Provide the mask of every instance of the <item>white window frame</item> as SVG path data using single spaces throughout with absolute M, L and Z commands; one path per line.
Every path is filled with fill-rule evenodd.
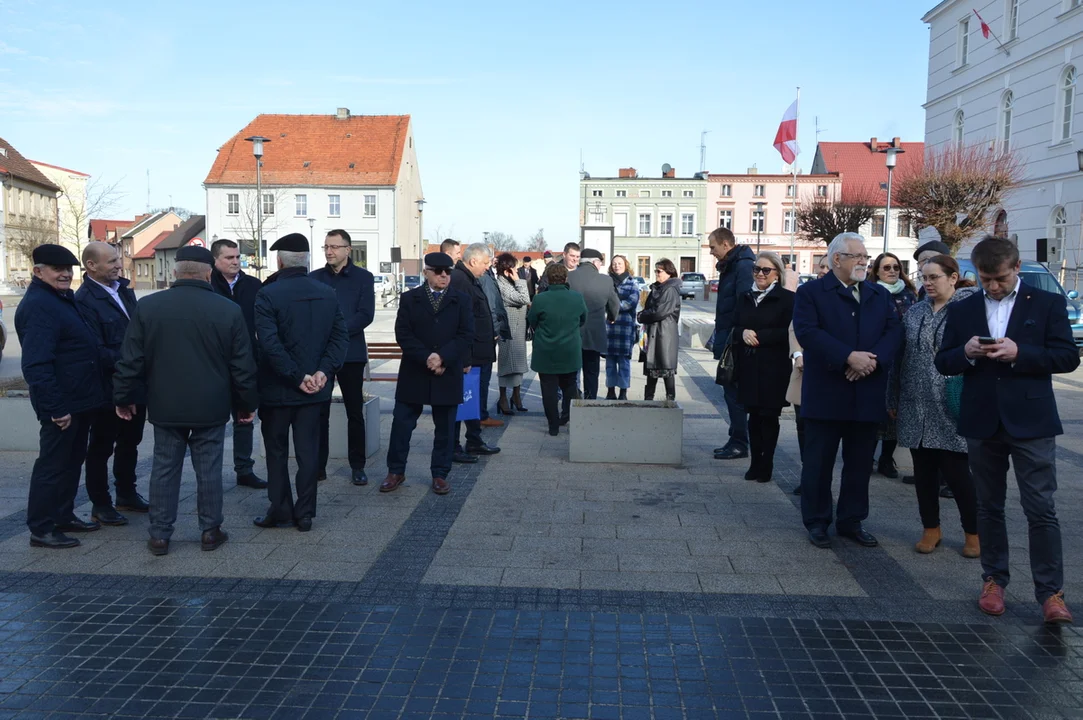
M 1075 109 L 1076 92 L 1078 88 L 1078 71 L 1075 66 L 1069 65 L 1063 69 L 1058 77 L 1056 89 L 1057 94 L 1055 104 L 1054 131 L 1053 140 L 1054 144 L 1071 141 L 1073 125 L 1073 117 Z
M 652 228 L 652 213 L 648 212 L 639 212 L 637 215 L 637 236 L 642 237 L 650 237 Z
M 596 189 L 591 191 L 591 196 L 594 197 L 602 197 L 603 195 L 603 191 L 598 189 Z
M 627 190 L 619 189 L 620 190 L 616 190 L 616 197 L 626 198 L 627 196 Z
M 262 212 L 264 216 L 271 216 L 275 215 L 275 198 L 273 193 L 263 193 Z
M 967 16 L 959 22 L 957 30 L 957 55 L 956 68 L 962 68 L 968 64 L 969 52 L 970 18 Z
M 1019 0 L 1006 0 L 1004 34 L 1005 42 L 1010 42 L 1018 38 L 1018 22 Z
M 599 205 L 590 206 L 589 211 L 592 223 L 603 224 L 605 223 L 606 213 L 606 207 Z
M 786 198 L 794 198 L 796 194 L 796 184 L 788 184 L 786 190 Z
M 733 211 L 730 209 L 723 209 L 719 211 L 719 227 L 723 227 L 732 230 L 733 224 Z
M 695 213 L 680 213 L 680 232 L 682 237 L 689 237 L 695 235 Z
M 784 217 L 783 230 L 784 234 L 791 234 L 796 231 L 795 224 L 795 211 L 792 209 L 787 209 L 784 213 Z
M 761 198 L 765 197 L 765 185 L 761 184 L 754 185 L 754 190 L 753 197 Z
M 766 215 L 766 211 L 751 209 L 750 233 L 762 233 L 766 232 L 766 226 L 765 221 Z
M 661 236 L 668 237 L 673 235 L 673 213 L 669 212 L 661 213 L 659 217 L 659 235 Z
M 307 217 L 307 194 L 295 194 L 295 217 Z
M 816 197 L 826 198 L 828 195 L 828 185 L 818 185 L 816 189 Z
M 670 198 L 674 195 L 672 195 L 672 190 L 661 190 L 661 197 L 666 197 Z
M 732 185 L 728 184 L 724 184 L 721 186 L 720 197 L 732 197 Z
M 227 193 L 226 197 L 227 203 L 227 215 L 240 215 L 240 197 L 239 193 Z
M 1004 92 L 1001 99 L 999 117 L 999 148 L 1002 153 L 1006 153 L 1010 151 L 1011 147 L 1011 140 L 1012 120 L 1014 100 L 1013 92 L 1009 89 Z
M 952 142 L 953 147 L 957 150 L 961 150 L 963 148 L 965 136 L 965 112 L 960 108 L 955 113 L 953 119 Z
M 1068 228 L 1067 213 L 1063 205 L 1054 207 L 1050 214 L 1050 220 L 1049 235 L 1051 242 L 1057 250 L 1059 257 L 1065 257 L 1064 250 L 1064 245 L 1066 241 Z
M 341 217 L 341 195 L 337 194 L 328 194 L 328 217 Z
M 375 218 L 377 215 L 377 196 L 374 194 L 363 194 L 363 217 L 370 218 Z
M 693 198 L 694 196 L 694 191 L 692 190 L 683 190 L 681 195 L 685 198 Z

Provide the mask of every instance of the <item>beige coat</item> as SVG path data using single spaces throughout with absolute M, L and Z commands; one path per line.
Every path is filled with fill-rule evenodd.
M 785 400 L 795 406 L 801 405 L 801 394 L 803 375 L 803 369 L 797 368 L 796 363 L 792 370 L 788 387 L 786 393 Z M 791 355 L 802 350 L 796 339 L 792 322 L 789 327 L 789 346 Z

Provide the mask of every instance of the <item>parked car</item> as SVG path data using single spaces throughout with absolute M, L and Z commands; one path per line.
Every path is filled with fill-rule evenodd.
M 801 274 L 799 277 L 799 285 L 802 285 L 812 280 L 816 279 L 816 276 L 811 274 Z
M 421 285 L 421 276 L 417 275 L 406 275 L 404 278 L 404 291 L 408 291 L 416 288 Z
M 378 298 L 393 294 L 395 290 L 395 280 L 392 275 L 384 273 L 376 273 L 374 276 L 374 285 L 375 293 Z
M 6 345 L 7 335 L 7 331 L 3 317 L 3 303 L 0 299 L 0 358 L 2 358 L 3 351 Z
M 1040 289 L 1062 295 L 1066 298 L 1068 315 L 1072 328 L 1074 342 L 1083 353 L 1083 315 L 1079 300 L 1079 293 L 1075 290 L 1066 292 L 1057 279 L 1045 266 L 1040 263 L 1031 261 L 1023 261 L 1020 274 L 1023 282 Z M 959 263 L 962 276 L 972 280 L 980 286 L 980 278 L 970 260 L 957 258 Z
M 719 283 L 719 279 L 715 278 L 710 281 L 710 292 L 714 293 L 718 292 Z
M 694 299 L 702 295 L 706 280 L 705 276 L 701 273 L 695 272 L 686 272 L 681 274 L 682 285 L 681 288 L 681 297 Z
M 633 276 L 632 279 L 636 284 L 639 291 L 645 290 L 649 288 L 649 284 L 647 279 L 643 277 L 639 276 Z

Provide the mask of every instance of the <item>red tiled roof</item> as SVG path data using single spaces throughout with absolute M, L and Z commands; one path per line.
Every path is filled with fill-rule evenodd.
M 870 142 L 819 142 L 813 168 L 827 172 L 837 172 L 841 176 L 843 201 L 862 193 L 870 193 L 874 202 L 886 203 L 886 192 L 880 189 L 880 183 L 887 183 L 886 156 L 879 149 L 890 147 L 891 143 L 877 141 L 875 151 Z M 924 142 L 904 142 L 899 144 L 904 153 L 897 155 L 896 172 L 923 165 L 924 155 Z
M 68 168 L 66 168 L 43 162 L 30 160 L 33 163 L 37 165 L 43 166 L 88 178 L 92 176 L 88 174 Z
M 410 124 L 410 116 L 351 116 L 341 119 L 334 115 L 303 115 L 261 114 L 222 146 L 205 181 L 206 185 L 255 185 L 255 164 L 251 144 L 243 138 L 260 135 L 272 141 L 265 145 L 261 178 L 263 185 L 396 185 Z
M 168 231 L 163 231 L 152 240 L 142 249 L 133 256 L 133 259 L 149 259 L 154 257 L 156 247 L 174 232 L 170 230 Z
M 90 219 L 88 238 L 103 241 L 107 240 L 109 234 L 115 230 L 120 230 L 125 229 L 133 224 L 133 220 L 122 220 Z
M 54 192 L 59 192 L 61 189 L 47 178 L 41 171 L 32 164 L 4 139 L 0 138 L 0 166 L 0 173 L 9 174 L 20 179 L 37 185 Z

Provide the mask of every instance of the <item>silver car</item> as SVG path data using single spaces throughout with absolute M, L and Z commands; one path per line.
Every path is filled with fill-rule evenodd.
M 682 286 L 681 287 L 681 297 L 693 299 L 703 295 L 706 279 L 702 273 L 694 272 L 686 272 L 681 275 Z

